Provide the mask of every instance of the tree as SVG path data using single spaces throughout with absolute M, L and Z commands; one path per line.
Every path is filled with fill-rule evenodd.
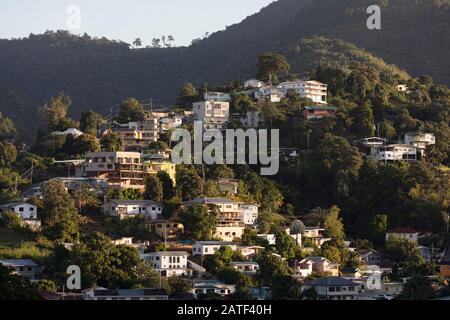
M 291 68 L 289 64 L 284 56 L 280 54 L 270 53 L 264 53 L 260 55 L 259 60 L 257 65 L 258 71 L 257 78 L 263 80 L 271 82 L 274 78 L 282 75 L 286 75 L 290 72 Z
M 303 290 L 301 297 L 304 300 L 317 300 L 318 298 L 318 294 L 315 288 L 314 287 L 310 287 L 310 288 Z
M 54 239 L 58 239 L 64 241 L 70 241 L 78 238 L 78 224 L 79 216 L 74 204 L 73 200 L 67 192 L 63 182 L 58 179 L 52 179 L 43 184 L 41 189 L 43 200 L 43 210 L 41 213 L 42 222 L 46 228 L 46 232 Z
M 75 206 L 78 208 L 79 212 L 82 212 L 83 214 L 87 214 L 92 211 L 96 211 L 99 208 L 100 204 L 99 198 L 97 192 L 98 190 L 93 189 L 89 184 L 83 184 L 73 191 L 72 196 L 75 202 Z
M 189 281 L 180 277 L 176 276 L 173 276 L 168 279 L 168 283 L 170 290 L 170 294 L 173 295 L 184 294 L 189 293 L 190 289 L 190 286 Z
M 186 231 L 192 235 L 195 240 L 208 240 L 212 238 L 213 234 L 216 224 L 216 217 L 214 214 L 210 214 L 205 206 L 201 205 L 192 205 L 181 215 L 181 219 Z
M 403 265 L 416 266 L 423 264 L 424 260 L 417 247 L 415 243 L 396 235 L 391 235 L 385 245 L 385 250 L 386 256 L 395 262 Z
M 344 226 L 340 217 L 340 210 L 337 206 L 333 206 L 329 209 L 325 209 L 319 208 L 313 210 L 313 212 L 316 216 L 318 221 L 326 230 L 327 236 L 334 238 L 342 239 L 345 237 Z
M 10 229 L 14 229 L 17 230 L 21 228 L 23 222 L 21 218 L 18 214 L 13 211 L 9 210 L 4 210 L 1 215 L 0 220 L 3 225 Z
M 104 135 L 101 142 L 102 147 L 105 151 L 110 152 L 122 151 L 123 150 L 122 146 L 122 142 L 118 134 L 110 133 L 105 135 Z
M 142 200 L 142 195 L 140 191 L 136 189 L 130 188 L 125 188 L 127 189 L 122 189 L 120 193 L 121 193 L 120 195 L 121 199 L 128 200 Z
M 236 284 L 239 280 L 241 276 L 241 272 L 234 269 L 235 268 L 229 267 L 225 267 L 221 269 L 216 273 L 216 275 L 217 279 L 226 284 Z
M 174 188 L 173 181 L 169 174 L 165 171 L 158 171 L 157 176 L 160 181 L 162 185 L 163 191 L 163 199 L 166 200 L 173 198 L 174 194 Z
M 387 215 L 376 215 L 370 218 L 368 226 L 369 238 L 374 243 L 379 245 L 383 243 L 387 229 L 387 225 L 388 219 Z
M 357 107 L 352 111 L 353 119 L 353 131 L 359 138 L 371 137 L 374 135 L 375 129 L 375 123 L 374 125 L 372 106 L 370 101 L 366 101 L 363 105 Z
M 262 285 L 271 285 L 273 280 L 277 276 L 285 276 L 290 275 L 291 271 L 286 261 L 279 257 L 269 252 L 265 251 L 256 259 L 259 265 L 259 269 L 257 273 L 257 278 L 261 281 Z
M 126 123 L 139 121 L 143 121 L 145 117 L 145 113 L 144 109 L 142 105 L 139 101 L 134 98 L 128 98 L 122 102 L 120 106 L 119 113 L 116 119 L 119 123 Z
M 136 38 L 133 42 L 134 47 L 140 47 L 142 46 L 142 42 L 140 38 Z
M 50 101 L 40 108 L 40 112 L 48 122 L 49 130 L 53 131 L 58 130 L 58 126 L 60 122 L 67 118 L 68 110 L 72 102 L 69 96 L 63 94 L 65 93 L 61 93 L 56 96 L 51 98 Z
M 80 124 L 80 130 L 84 133 L 89 134 L 95 136 L 97 133 L 98 127 L 101 122 L 103 118 L 100 114 L 97 113 L 90 110 L 89 111 L 81 113 Z
M 17 156 L 17 152 L 16 147 L 12 144 L 8 142 L 4 141 L 0 141 L 0 167 L 10 167 L 16 160 Z
M 276 250 L 282 257 L 287 258 L 291 258 L 295 257 L 297 247 L 298 247 L 293 238 L 289 235 L 283 230 L 276 228 L 275 232 L 274 233 L 276 238 L 276 242 L 275 246 Z
M 13 138 L 16 133 L 16 129 L 14 124 L 12 120 L 10 118 L 4 117 L 2 113 L 0 111 L 0 140 L 10 139 Z
M 161 182 L 157 176 L 153 175 L 148 175 L 146 179 L 146 184 L 145 189 L 144 198 L 148 200 L 152 200 L 157 202 L 161 202 L 163 199 L 163 186 Z
M 399 297 L 399 299 L 404 300 L 425 300 L 433 298 L 436 294 L 432 286 L 432 281 L 427 277 L 420 275 L 416 275 L 408 279 L 405 284 L 402 292 Z
M 0 300 L 6 300 L 10 301 L 15 300 L 41 300 L 41 299 L 35 286 L 33 286 L 26 280 L 19 275 L 15 274 L 8 268 L 0 265 Z
M 193 102 L 197 101 L 199 97 L 198 98 L 198 93 L 196 89 L 193 85 L 192 83 L 185 83 L 180 89 L 178 95 L 177 102 L 176 104 L 180 106 L 191 106 Z
M 98 140 L 95 135 L 88 134 L 84 134 L 77 137 L 69 136 L 66 138 L 65 145 L 62 147 L 66 154 L 75 155 L 83 155 L 88 152 L 97 152 L 101 150 L 101 146 Z
M 272 292 L 271 298 L 274 300 L 282 300 L 295 299 L 299 299 L 301 294 L 301 284 L 299 280 L 293 277 L 288 275 L 282 276 L 277 276 L 272 280 L 272 284 L 271 288 Z
M 177 181 L 177 188 L 181 194 L 182 200 L 187 201 L 192 200 L 201 195 L 203 191 L 203 181 L 193 168 L 187 167 L 180 167 L 177 171 L 176 179 Z

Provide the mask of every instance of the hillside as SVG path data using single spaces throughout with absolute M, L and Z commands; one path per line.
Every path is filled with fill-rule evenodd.
M 34 35 L 24 39 L 0 40 L 0 90 L 8 93 L 8 98 L 0 98 L 0 110 L 15 120 L 26 136 L 33 132 L 37 124 L 35 113 L 37 107 L 50 97 L 62 91 L 70 95 L 74 102 L 72 110 L 77 115 L 83 110 L 92 109 L 104 112 L 127 96 L 142 98 L 153 97 L 156 104 L 168 105 L 173 102 L 182 83 L 191 81 L 198 85 L 206 82 L 213 86 L 223 84 L 233 79 L 255 76 L 257 55 L 265 51 L 276 51 L 285 54 L 294 68 L 294 72 L 303 75 L 321 63 L 348 68 L 352 60 L 373 63 L 378 68 L 394 69 L 371 55 L 368 52 L 398 66 L 413 75 L 430 74 L 437 82 L 450 83 L 450 60 L 447 56 L 450 44 L 449 34 L 443 31 L 449 29 L 449 0 L 384 0 L 370 1 L 340 0 L 279 0 L 238 24 L 229 27 L 190 47 L 130 50 L 127 44 L 104 39 L 93 39 L 88 36 L 76 37 L 63 32 Z M 370 31 L 365 27 L 367 16 L 364 9 L 375 2 L 382 6 L 382 30 Z M 20 121 L 28 123 L 27 117 L 34 120 L 27 126 L 20 125 Z M 366 52 L 340 40 L 347 41 L 366 50 Z M 325 36 L 333 40 L 324 40 L 314 36 Z

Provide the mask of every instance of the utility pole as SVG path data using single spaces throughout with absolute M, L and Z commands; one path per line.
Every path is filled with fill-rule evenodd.
M 31 162 L 31 167 L 30 178 L 30 182 L 32 186 L 33 183 L 33 179 L 34 163 L 32 159 Z

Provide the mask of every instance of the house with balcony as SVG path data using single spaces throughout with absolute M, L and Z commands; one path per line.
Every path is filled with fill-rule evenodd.
M 144 261 L 148 263 L 158 272 L 164 277 L 179 276 L 187 276 L 191 273 L 188 267 L 188 259 L 189 253 L 185 251 L 162 251 L 158 252 L 147 253 L 140 256 Z
M 290 90 L 297 92 L 300 97 L 309 99 L 318 104 L 327 104 L 327 89 L 328 85 L 315 80 L 297 80 L 293 81 L 281 82 L 278 86 L 282 91 L 285 97 Z
M 219 251 L 221 247 L 226 246 L 230 247 L 235 252 L 237 248 L 237 244 L 233 242 L 219 241 L 197 241 L 193 244 L 192 249 L 192 255 L 194 256 L 199 255 L 203 256 L 208 255 L 212 255 Z
M 255 275 L 256 273 L 259 269 L 259 264 L 255 261 L 234 261 L 230 263 L 234 270 L 241 272 L 248 275 Z
M 303 239 L 309 239 L 315 245 L 320 248 L 323 244 L 324 243 L 331 240 L 331 238 L 329 237 L 324 236 L 324 233 L 325 229 L 320 227 L 305 227 L 302 234 Z
M 171 179 L 174 185 L 176 184 L 176 165 L 169 160 L 169 158 L 162 154 L 147 154 L 143 156 L 143 169 L 144 175 L 155 175 L 159 173 L 157 172 L 163 171 L 167 173 Z
M 249 225 L 251 226 L 255 225 L 258 219 L 259 215 L 259 206 L 255 204 L 243 204 L 241 205 L 243 216 L 243 222 L 245 225 Z
M 163 213 L 162 205 L 153 201 L 149 200 L 128 200 L 112 199 L 103 205 L 103 209 L 104 213 L 112 216 L 116 216 L 122 219 L 135 217 L 139 215 L 145 216 L 148 219 L 155 220 Z
M 115 152 L 89 152 L 85 154 L 85 158 L 81 174 L 86 177 L 93 177 L 102 179 L 106 179 L 108 183 L 108 187 L 121 189 L 128 188 L 136 189 L 142 191 L 145 189 L 143 175 L 143 165 L 141 161 L 141 154 L 137 152 L 124 152 L 119 151 Z
M 159 120 L 156 118 L 148 118 L 143 121 L 126 123 L 127 124 L 118 124 L 106 130 L 102 135 L 113 133 L 119 136 L 122 142 L 122 145 L 125 151 L 132 151 L 145 149 L 149 144 L 158 140 L 159 136 Z
M 327 117 L 334 118 L 336 117 L 337 107 L 329 105 L 316 105 L 314 106 L 306 106 L 305 105 L 303 115 L 304 113 L 304 118 L 308 121 L 315 121 L 320 120 Z
M 226 102 L 230 102 L 231 100 L 231 95 L 227 93 L 207 91 L 207 92 L 204 93 L 204 100 L 207 101 Z
M 39 266 L 31 259 L 0 259 L 0 265 L 9 268 L 13 274 L 17 274 L 23 277 L 31 280 L 35 279 L 40 270 Z
M 418 148 L 412 145 L 406 144 L 390 144 L 388 145 L 375 146 L 371 148 L 371 153 L 370 157 L 374 159 L 382 162 L 393 161 L 418 161 Z
M 225 130 L 228 126 L 230 114 L 229 109 L 229 102 L 215 101 L 210 100 L 206 101 L 198 102 L 193 103 L 193 121 L 202 121 L 204 129 L 214 129 Z
M 374 250 L 366 249 L 361 249 L 356 251 L 357 256 L 359 262 L 365 265 L 380 265 L 381 263 L 382 257 L 380 253 Z
M 436 144 L 436 140 L 435 135 L 431 133 L 410 132 L 405 134 L 404 139 L 404 143 L 416 147 L 421 155 L 421 156 L 425 156 L 426 154 L 425 153 L 428 146 Z
M 359 285 L 354 281 L 339 277 L 325 277 L 309 281 L 306 281 L 302 287 L 302 291 L 312 288 L 314 288 L 316 291 L 320 300 L 356 300 L 359 294 Z

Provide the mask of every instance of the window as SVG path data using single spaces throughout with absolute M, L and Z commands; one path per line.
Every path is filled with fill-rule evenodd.
M 23 207 L 19 207 L 19 212 L 23 212 L 24 210 L 24 208 Z

